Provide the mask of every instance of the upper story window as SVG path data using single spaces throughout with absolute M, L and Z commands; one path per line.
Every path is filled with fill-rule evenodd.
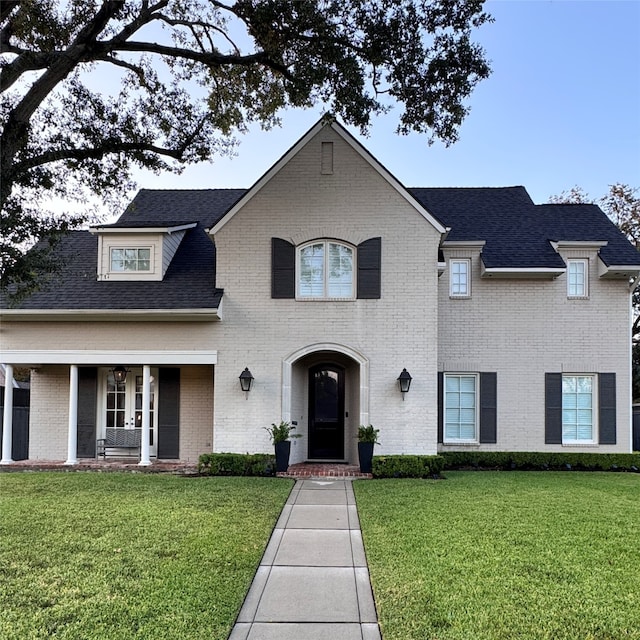
M 354 283 L 354 249 L 348 245 L 333 241 L 317 241 L 301 246 L 298 250 L 297 291 L 297 297 L 303 299 L 351 299 L 355 298 Z
M 471 294 L 471 264 L 469 259 L 451 259 L 449 263 L 450 267 L 450 297 L 469 297 Z
M 588 296 L 588 259 L 569 259 L 567 262 L 567 294 L 569 298 L 583 298 Z
M 110 253 L 110 272 L 148 272 L 151 268 L 151 248 L 111 248 Z

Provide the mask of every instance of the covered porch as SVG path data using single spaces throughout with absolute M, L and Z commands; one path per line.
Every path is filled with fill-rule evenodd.
M 30 367 L 36 371 L 57 371 L 58 387 L 42 387 L 40 397 L 36 386 L 32 398 L 39 408 L 39 416 L 30 420 L 31 439 L 37 452 L 29 455 L 27 463 L 36 459 L 45 463 L 47 458 L 57 460 L 64 455 L 64 466 L 88 465 L 97 456 L 99 443 L 110 429 L 137 431 L 139 446 L 134 463 L 141 468 L 151 465 L 153 460 L 178 459 L 180 408 L 180 375 L 182 367 L 208 367 L 210 376 L 206 386 L 210 390 L 208 401 L 213 402 L 213 368 L 217 361 L 217 351 L 26 351 L 20 351 L 3 351 L 0 357 L 6 364 L 6 379 L 12 380 L 14 366 Z M 1 465 L 17 464 L 12 458 L 12 407 L 10 401 L 4 403 Z M 164 396 L 163 413 L 159 418 L 158 393 Z M 213 435 L 212 420 L 207 426 L 207 439 L 211 442 Z M 114 448 L 114 461 L 119 458 L 119 450 Z M 127 374 L 133 371 L 135 375 L 127 381 Z M 63 386 L 65 377 L 68 381 L 66 391 Z M 66 438 L 60 433 L 64 428 Z

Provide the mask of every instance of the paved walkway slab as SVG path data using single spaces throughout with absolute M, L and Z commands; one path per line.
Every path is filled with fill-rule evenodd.
M 277 523 L 229 640 L 326 640 L 381 640 L 351 480 L 321 480 L 305 479 L 297 481 Z

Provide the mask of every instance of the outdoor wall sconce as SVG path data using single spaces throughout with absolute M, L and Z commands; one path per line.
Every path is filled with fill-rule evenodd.
M 406 369 L 407 368 L 403 368 L 402 372 L 397 379 L 399 384 L 400 391 L 401 391 L 403 400 L 404 402 L 404 396 L 409 390 L 412 381 L 412 377 Z
M 239 377 L 241 388 L 247 395 L 251 388 L 254 378 L 248 368 L 246 367 Z
M 120 365 L 113 368 L 112 371 L 114 378 L 117 383 L 125 383 L 128 371 L 124 366 Z

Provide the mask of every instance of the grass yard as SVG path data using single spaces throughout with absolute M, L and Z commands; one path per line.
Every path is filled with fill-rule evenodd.
M 640 639 L 640 475 L 603 473 L 503 472 L 446 472 L 446 481 L 390 480 L 356 482 L 354 486 L 377 607 L 384 640 L 512 640 L 516 639 L 591 640 Z
M 0 473 L 0 636 L 3 640 L 47 638 L 85 639 L 225 639 L 231 629 L 275 523 L 293 483 L 287 481 L 264 478 L 191 478 L 143 474 L 51 473 Z

